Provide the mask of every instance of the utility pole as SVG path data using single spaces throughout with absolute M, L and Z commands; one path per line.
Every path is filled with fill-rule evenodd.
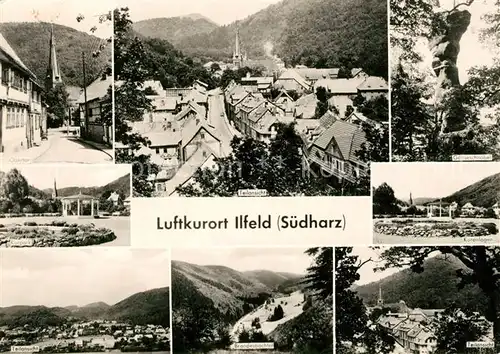
M 83 83 L 84 97 L 84 101 L 85 99 L 84 105 L 85 131 L 85 135 L 87 135 L 88 123 L 88 109 L 87 98 L 86 79 L 86 67 L 85 58 L 85 54 L 82 50 L 82 55 L 83 75 Z

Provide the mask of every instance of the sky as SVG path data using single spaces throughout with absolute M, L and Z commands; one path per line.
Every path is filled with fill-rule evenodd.
M 123 164 L 90 165 L 84 164 L 80 165 L 76 164 L 66 165 L 67 164 L 57 165 L 43 165 L 37 164 L 11 165 L 5 164 L 0 169 L 2 171 L 7 172 L 16 167 L 27 180 L 29 184 L 39 189 L 53 188 L 55 178 L 57 183 L 57 188 L 72 187 L 76 186 L 81 187 L 98 187 L 103 186 L 131 172 L 131 166 Z
M 391 186 L 394 191 L 397 198 L 404 200 L 408 200 L 411 191 L 413 199 L 420 197 L 436 197 L 434 198 L 446 197 L 460 190 L 485 178 L 500 172 L 500 164 L 495 162 L 463 162 L 451 163 L 447 162 L 439 163 L 406 163 L 376 164 L 372 164 L 372 186 L 376 188 L 385 182 Z
M 109 20 L 103 24 L 99 24 L 99 15 L 105 14 L 114 8 L 115 0 L 92 0 L 88 1 L 76 0 L 0 0 L 0 22 L 34 22 L 38 21 L 49 22 L 67 26 L 102 38 L 106 38 L 112 36 L 112 24 Z M 85 17 L 80 23 L 75 19 L 81 14 Z M 90 30 L 95 25 L 98 30 L 94 33 L 90 33 Z
M 75 305 L 81 306 L 100 301 L 112 305 L 136 293 L 170 285 L 170 260 L 168 251 L 161 249 L 133 249 L 116 247 L 112 248 L 25 249 L 15 249 L 0 253 L 0 282 L 2 286 L 2 294 L 0 298 L 0 307 L 19 305 L 42 305 L 50 307 Z
M 229 24 L 237 20 L 241 20 L 263 9 L 272 4 L 281 1 L 279 0 L 180 0 L 118 0 L 121 7 L 129 6 L 131 19 L 135 22 L 142 20 L 163 17 L 170 17 L 183 16 L 195 13 L 200 14 L 210 19 L 220 25 L 224 25 Z
M 355 283 L 357 285 L 362 285 L 377 281 L 396 273 L 406 268 L 390 268 L 386 270 L 382 271 L 376 271 L 373 269 L 384 264 L 380 259 L 380 256 L 386 248 L 382 247 L 376 249 L 368 247 L 354 247 L 352 254 L 359 256 L 359 261 L 363 262 L 367 260 L 371 259 L 371 261 L 363 265 L 358 272 L 360 276 L 360 280 Z M 437 254 L 438 253 L 432 254 L 431 253 L 431 257 Z
M 219 265 L 228 267 L 239 271 L 262 270 L 266 270 L 278 272 L 286 272 L 298 274 L 305 274 L 307 269 L 311 264 L 312 258 L 304 253 L 306 249 L 290 248 L 214 248 L 210 249 L 172 249 L 172 259 L 189 263 L 200 265 Z

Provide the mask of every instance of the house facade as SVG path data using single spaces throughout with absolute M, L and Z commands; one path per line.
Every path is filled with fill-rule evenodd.
M 86 88 L 86 98 L 84 93 L 82 93 L 78 101 L 80 112 L 80 124 L 81 134 L 84 139 L 93 141 L 104 144 L 111 145 L 113 137 L 112 124 L 108 124 L 110 120 L 108 117 L 105 117 L 106 111 L 112 109 L 109 107 L 104 107 L 110 104 L 109 99 L 107 97 L 109 87 L 112 85 L 112 77 L 107 75 L 103 75 L 96 80 Z
M 4 37 L 0 34 L 0 144 L 1 152 L 16 152 L 21 150 L 30 148 L 39 143 L 46 134 L 47 127 L 46 112 L 46 108 L 42 100 L 42 88 L 37 82 L 36 76 L 28 69 L 9 44 Z

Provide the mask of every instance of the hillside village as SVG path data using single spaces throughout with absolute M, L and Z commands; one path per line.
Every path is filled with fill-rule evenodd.
M 405 353 L 432 353 L 436 352 L 437 346 L 437 334 L 431 323 L 436 320 L 438 315 L 444 313 L 445 309 L 431 309 L 409 308 L 403 300 L 396 304 L 385 304 L 382 295 L 382 290 L 380 289 L 376 307 L 367 307 L 368 313 L 376 313 L 378 310 L 380 315 L 376 321 L 376 325 L 394 338 L 398 346 L 403 349 Z M 493 342 L 493 326 L 483 316 L 477 321 L 482 321 L 489 329 L 488 333 L 478 340 L 480 342 L 489 343 Z
M 176 196 L 176 188 L 187 186 L 193 182 L 193 175 L 198 169 L 214 166 L 216 160 L 228 156 L 231 152 L 231 142 L 234 136 L 252 138 L 257 141 L 268 143 L 275 137 L 280 123 L 289 124 L 294 122 L 296 132 L 302 139 L 302 158 L 307 170 L 317 176 L 326 176 L 340 183 L 354 183 L 368 172 L 368 164 L 360 159 L 356 154 L 367 141 L 363 125 L 385 129 L 388 121 L 377 121 L 368 118 L 357 109 L 357 103 L 388 97 L 388 86 L 385 78 L 369 76 L 360 69 L 353 69 L 348 72 L 340 68 L 318 69 L 301 66 L 286 68 L 282 61 L 275 56 L 273 60 L 249 60 L 241 49 L 239 36 L 236 32 L 233 59 L 231 63 L 209 62 L 204 67 L 216 76 L 223 76 L 229 70 L 239 72 L 248 68 L 246 76 L 232 79 L 225 87 L 209 90 L 209 85 L 197 79 L 190 87 L 176 88 L 170 87 L 164 88 L 159 81 L 144 81 L 144 91 L 153 104 L 153 110 L 145 112 L 142 121 L 130 123 L 134 131 L 150 141 L 150 146 L 140 148 L 137 154 L 151 155 L 151 161 L 161 167 L 158 174 L 149 176 L 149 180 L 155 185 L 155 196 Z M 317 110 L 320 100 L 322 87 L 325 89 L 325 113 L 318 115 Z M 116 142 L 116 149 L 127 147 Z

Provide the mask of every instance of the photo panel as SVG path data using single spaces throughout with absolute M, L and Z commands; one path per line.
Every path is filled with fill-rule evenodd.
M 333 353 L 333 248 L 232 248 L 172 249 L 172 340 L 174 353 L 242 353 L 255 354 L 263 352 L 284 353 Z
M 73 0 L 21 0 L 17 1 L 1 1 L 0 6 L 0 49 L 2 53 L 0 60 L 1 72 L 0 99 L 0 145 L 1 161 L 5 163 L 65 163 L 94 164 L 113 163 L 113 122 L 111 92 L 112 41 L 113 27 L 111 13 L 115 2 L 111 0 L 84 2 Z
M 456 163 L 406 163 L 374 164 L 372 174 L 373 234 L 373 244 L 406 244 L 435 245 L 457 244 L 498 245 L 500 241 L 500 162 L 458 162 Z
M 496 274 L 498 267 L 498 248 L 491 246 L 385 246 L 381 247 L 335 247 L 335 283 L 336 353 L 373 353 L 377 352 L 398 354 L 425 353 L 498 353 L 498 334 L 496 328 L 498 312 L 494 310 L 498 293 Z
M 126 246 L 131 245 L 130 216 L 131 192 L 131 166 L 110 164 L 100 165 L 68 165 L 25 164 L 11 165 L 4 164 L 0 169 L 0 248 L 41 247 Z
M 500 161 L 500 97 L 498 90 L 500 63 L 500 45 L 498 33 L 500 9 L 496 0 L 473 0 L 461 1 L 449 0 L 408 2 L 403 0 L 390 0 L 391 90 L 391 113 L 392 161 Z
M 1 268 L 0 279 L 2 285 L 0 299 L 0 352 L 46 353 L 121 352 L 149 353 L 153 352 L 170 353 L 170 255 L 168 250 L 157 249 L 93 248 L 69 248 L 65 249 L 13 249 L 0 251 Z
M 208 8 L 203 0 L 161 2 L 157 0 L 123 0 L 114 14 L 114 56 L 116 126 L 115 156 L 118 163 L 134 163 L 134 192 L 143 197 L 201 197 L 352 196 L 369 196 L 369 167 L 371 161 L 389 161 L 389 143 L 387 5 L 386 1 L 364 2 L 357 0 L 334 2 L 324 0 L 294 2 L 273 0 L 263 4 L 256 2 L 216 0 Z

